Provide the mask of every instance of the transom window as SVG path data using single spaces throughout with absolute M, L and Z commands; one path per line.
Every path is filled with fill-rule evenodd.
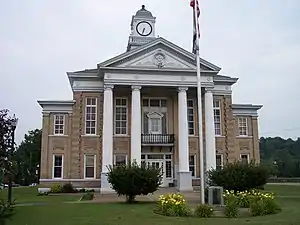
M 126 98 L 116 98 L 115 101 L 115 134 L 120 135 L 126 135 L 127 133 L 127 104 L 128 104 Z
M 239 117 L 238 119 L 239 135 L 242 136 L 247 136 L 248 134 L 247 118 L 245 117 Z
M 215 100 L 213 101 L 214 117 L 215 133 L 215 135 L 221 135 L 221 104 L 220 100 Z
M 64 133 L 64 120 L 65 116 L 63 115 L 55 115 L 54 120 L 54 134 L 57 135 L 63 135 Z
M 143 107 L 166 107 L 167 103 L 166 99 L 143 99 Z
M 195 134 L 194 131 L 195 133 L 194 124 L 194 100 L 190 99 L 188 100 L 187 101 L 187 108 L 188 124 L 188 131 L 189 135 L 193 135 Z
M 86 98 L 86 108 L 85 115 L 85 133 L 88 135 L 95 135 L 96 133 L 96 126 L 97 104 L 97 98 L 93 97 L 90 97 Z

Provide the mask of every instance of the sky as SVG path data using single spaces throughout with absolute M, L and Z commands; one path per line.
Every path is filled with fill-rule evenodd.
M 131 18 L 143 3 L 156 17 L 156 34 L 190 51 L 192 44 L 192 10 L 189 6 L 189 0 L 128 0 L 124 1 L 88 0 L 0 0 L 0 108 L 7 108 L 19 118 L 16 141 L 20 142 L 29 129 L 41 128 L 41 109 L 36 100 L 65 100 L 72 99 L 72 92 L 65 72 L 94 68 L 101 62 L 125 51 L 130 31 Z M 276 136 L 296 138 L 300 136 L 300 60 L 300 0 L 250 0 L 246 1 L 236 0 L 200 0 L 201 8 L 200 27 L 201 31 L 200 52 L 202 58 L 222 68 L 220 74 L 240 78 L 233 88 L 233 103 L 241 103 L 264 104 L 259 113 L 260 136 Z

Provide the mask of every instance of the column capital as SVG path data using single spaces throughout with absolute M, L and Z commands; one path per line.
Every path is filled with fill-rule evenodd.
M 139 91 L 141 88 L 141 86 L 136 85 L 132 85 L 131 87 L 132 91 Z
M 104 84 L 104 90 L 112 90 L 114 87 L 114 85 L 108 84 Z
M 188 87 L 178 87 L 178 92 L 186 92 L 188 89 Z
M 213 91 L 214 87 L 206 87 L 205 90 L 206 93 L 211 93 Z

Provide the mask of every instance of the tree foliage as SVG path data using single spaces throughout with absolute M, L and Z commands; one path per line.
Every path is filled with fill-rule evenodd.
M 25 135 L 23 140 L 18 147 L 15 153 L 14 158 L 17 162 L 18 171 L 16 175 L 15 182 L 23 185 L 27 185 L 33 183 L 38 183 L 39 177 L 39 169 L 41 154 L 41 141 L 42 133 L 41 129 L 34 129 L 36 130 L 31 130 Z
M 221 186 L 225 189 L 228 190 L 241 191 L 250 190 L 255 188 L 259 188 L 267 183 L 267 179 L 269 178 L 269 174 L 268 169 L 261 165 L 249 164 L 244 164 L 240 162 L 235 162 L 237 163 L 228 164 L 223 168 L 219 170 L 212 170 L 208 172 L 208 176 L 211 183 L 211 185 L 217 186 Z
M 279 177 L 300 177 L 300 137 L 296 140 L 289 139 L 285 139 L 278 137 L 269 137 L 265 138 L 263 136 L 260 140 L 260 144 L 261 162 L 272 170 L 272 174 Z
M 141 195 L 147 195 L 156 191 L 161 183 L 162 179 L 162 172 L 160 168 L 158 169 L 151 166 L 147 166 L 143 164 L 140 166 L 135 163 L 119 166 L 109 167 L 108 177 L 108 181 L 112 186 L 112 188 L 116 191 L 119 196 L 122 195 L 126 196 L 126 199 L 128 203 L 134 202 L 136 196 Z

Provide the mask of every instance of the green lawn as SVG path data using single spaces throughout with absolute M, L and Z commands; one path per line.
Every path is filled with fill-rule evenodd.
M 278 196 L 278 201 L 284 210 L 281 213 L 276 215 L 238 219 L 227 219 L 213 218 L 209 219 L 189 218 L 173 218 L 156 215 L 152 212 L 154 204 L 144 203 L 132 205 L 118 204 L 90 204 L 82 203 L 78 204 L 64 203 L 60 203 L 66 196 L 48 196 L 42 197 L 44 201 L 54 203 L 50 205 L 40 206 L 21 206 L 17 207 L 17 213 L 13 220 L 8 223 L 8 225 L 57 225 L 55 224 L 64 225 L 126 225 L 138 224 L 149 225 L 184 225 L 188 224 L 193 225 L 220 225 L 239 225 L 243 224 L 256 225 L 266 224 L 275 225 L 285 225 L 300 224 L 300 186 L 274 185 L 269 185 L 265 190 L 275 192 Z M 52 198 L 61 198 L 60 202 L 57 200 L 53 201 Z M 24 199 L 30 199 L 29 193 Z M 33 196 L 34 199 L 42 198 Z M 33 202 L 31 199 L 29 202 Z
M 16 187 L 18 188 L 13 188 L 12 197 L 15 201 L 17 203 L 27 203 L 46 202 L 50 203 L 74 201 L 79 200 L 80 196 L 81 195 L 71 195 L 51 196 L 38 196 L 37 194 L 38 192 L 36 187 Z M 0 197 L 4 199 L 7 199 L 7 189 L 3 189 L 5 190 L 0 190 Z

